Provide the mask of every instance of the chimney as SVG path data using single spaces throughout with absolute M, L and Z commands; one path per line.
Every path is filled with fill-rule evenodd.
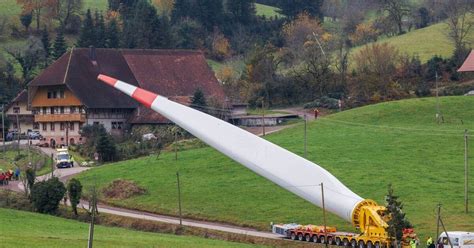
M 97 66 L 96 55 L 96 48 L 93 46 L 89 46 L 89 57 L 92 62 L 94 66 Z

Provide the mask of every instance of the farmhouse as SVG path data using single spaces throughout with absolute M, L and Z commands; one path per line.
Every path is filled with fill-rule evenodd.
M 28 119 L 32 128 L 40 131 L 46 142 L 53 146 L 73 144 L 82 141 L 79 131 L 84 124 L 102 124 L 110 133 L 119 135 L 134 125 L 149 124 L 165 124 L 170 123 L 167 119 L 142 107 L 134 100 L 120 92 L 108 86 L 97 81 L 98 74 L 105 74 L 121 80 L 186 104 L 190 102 L 190 98 L 198 88 L 202 90 L 206 97 L 223 104 L 225 100 L 225 95 L 214 74 L 207 64 L 203 53 L 199 51 L 177 50 L 140 50 L 118 49 L 97 49 L 93 47 L 74 49 L 66 53 L 28 84 L 27 93 L 22 96 L 23 103 L 26 102 L 33 118 Z

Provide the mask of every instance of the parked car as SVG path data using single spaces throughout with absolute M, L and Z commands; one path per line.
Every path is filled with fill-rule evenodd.
M 456 231 L 448 231 L 447 233 L 445 232 L 441 233 L 438 239 L 438 242 L 441 242 L 444 246 L 444 248 L 451 248 L 450 241 L 451 243 L 453 248 L 474 248 L 474 232 Z M 448 239 L 448 235 L 449 237 L 449 242 Z
M 42 135 L 38 132 L 40 131 L 29 131 L 28 134 L 29 139 L 34 139 L 34 140 L 36 139 L 40 140 L 38 139 L 42 139 Z

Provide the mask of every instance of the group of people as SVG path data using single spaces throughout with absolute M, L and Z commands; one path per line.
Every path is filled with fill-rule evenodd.
M 15 171 L 11 170 L 11 169 L 5 172 L 4 172 L 0 170 L 0 186 L 3 185 L 8 185 L 10 180 L 18 180 L 20 175 L 20 169 L 18 168 L 16 168 Z

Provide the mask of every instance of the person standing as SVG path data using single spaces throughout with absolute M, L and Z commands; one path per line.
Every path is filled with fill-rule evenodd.
M 410 242 L 410 248 L 417 248 L 417 244 L 415 243 L 417 243 L 415 239 L 413 237 Z
M 320 111 L 318 110 L 320 109 L 315 108 L 314 111 L 314 115 L 315 119 L 317 119 Z

